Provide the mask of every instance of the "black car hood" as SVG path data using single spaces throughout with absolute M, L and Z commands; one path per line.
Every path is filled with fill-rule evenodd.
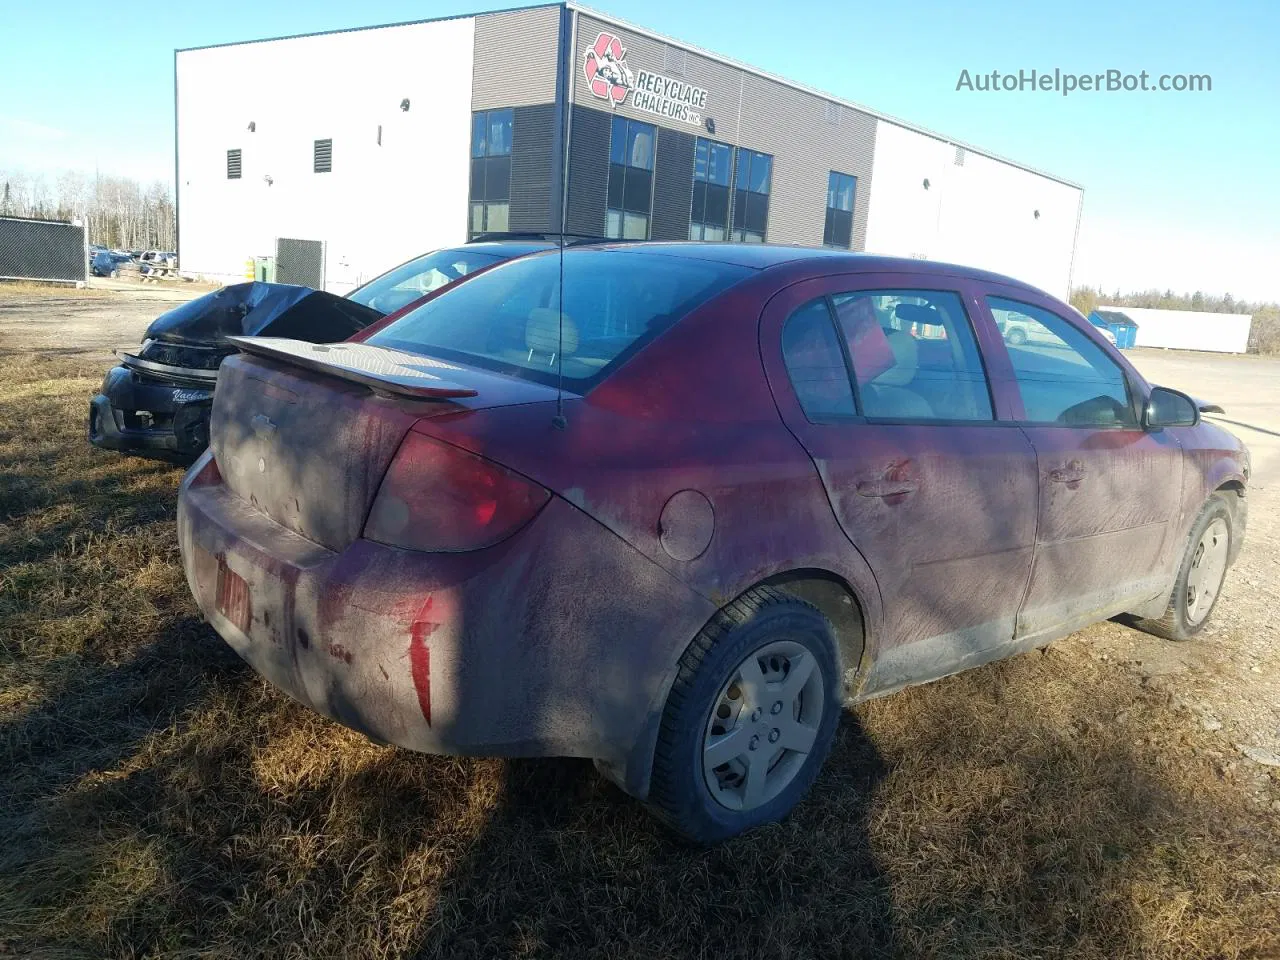
M 350 300 L 304 286 L 259 282 L 246 282 L 225 287 L 179 306 L 161 315 L 147 329 L 143 339 L 176 344 L 199 346 L 225 346 L 225 337 L 269 335 L 320 343 L 342 341 L 384 315 L 378 311 Z

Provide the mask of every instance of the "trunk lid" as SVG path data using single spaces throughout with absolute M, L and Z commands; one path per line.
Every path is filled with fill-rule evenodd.
M 383 477 L 408 430 L 421 419 L 447 413 L 461 415 L 480 408 L 554 400 L 554 388 L 416 355 L 411 358 L 418 370 L 406 369 L 396 352 L 363 345 L 338 345 L 326 351 L 295 341 L 236 339 L 244 353 L 227 358 L 220 367 L 211 420 L 211 446 L 223 480 L 231 492 L 286 528 L 329 549 L 340 552 L 359 537 Z

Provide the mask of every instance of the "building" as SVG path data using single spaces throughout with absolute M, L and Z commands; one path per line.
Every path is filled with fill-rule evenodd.
M 487 231 L 558 231 L 585 234 L 633 238 L 794 243 L 965 263 L 1012 275 L 1066 298 L 1082 202 L 1080 186 L 946 137 L 568 2 L 469 16 L 183 50 L 175 54 L 176 172 L 180 263 L 184 272 L 230 281 L 243 277 L 252 258 L 275 258 L 276 277 L 343 292 L 410 256 Z
M 1114 331 L 1116 325 L 1125 321 L 1134 329 L 1128 346 L 1153 347 L 1221 352 L 1243 353 L 1247 352 L 1252 315 L 1099 305 L 1094 312 Z

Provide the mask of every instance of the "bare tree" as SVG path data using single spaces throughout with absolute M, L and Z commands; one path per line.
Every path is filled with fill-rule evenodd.
M 145 188 L 132 178 L 69 170 L 50 175 L 15 169 L 0 172 L 0 213 L 5 215 L 55 219 L 81 219 L 87 226 L 89 242 L 113 248 L 173 250 L 176 242 L 175 210 L 168 185 L 157 180 Z

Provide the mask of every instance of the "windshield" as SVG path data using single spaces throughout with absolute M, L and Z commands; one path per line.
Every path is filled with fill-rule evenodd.
M 406 306 L 415 300 L 484 266 L 500 262 L 505 257 L 489 252 L 463 248 L 441 250 L 416 258 L 393 269 L 351 292 L 347 298 L 387 315 Z
M 744 266 L 632 251 L 579 249 L 563 254 L 563 327 L 560 314 L 561 256 L 551 254 L 520 258 L 489 271 L 424 304 L 370 337 L 367 343 L 455 360 L 554 385 L 562 362 L 565 385 L 580 390 L 594 384 L 614 364 L 716 294 L 755 271 Z

